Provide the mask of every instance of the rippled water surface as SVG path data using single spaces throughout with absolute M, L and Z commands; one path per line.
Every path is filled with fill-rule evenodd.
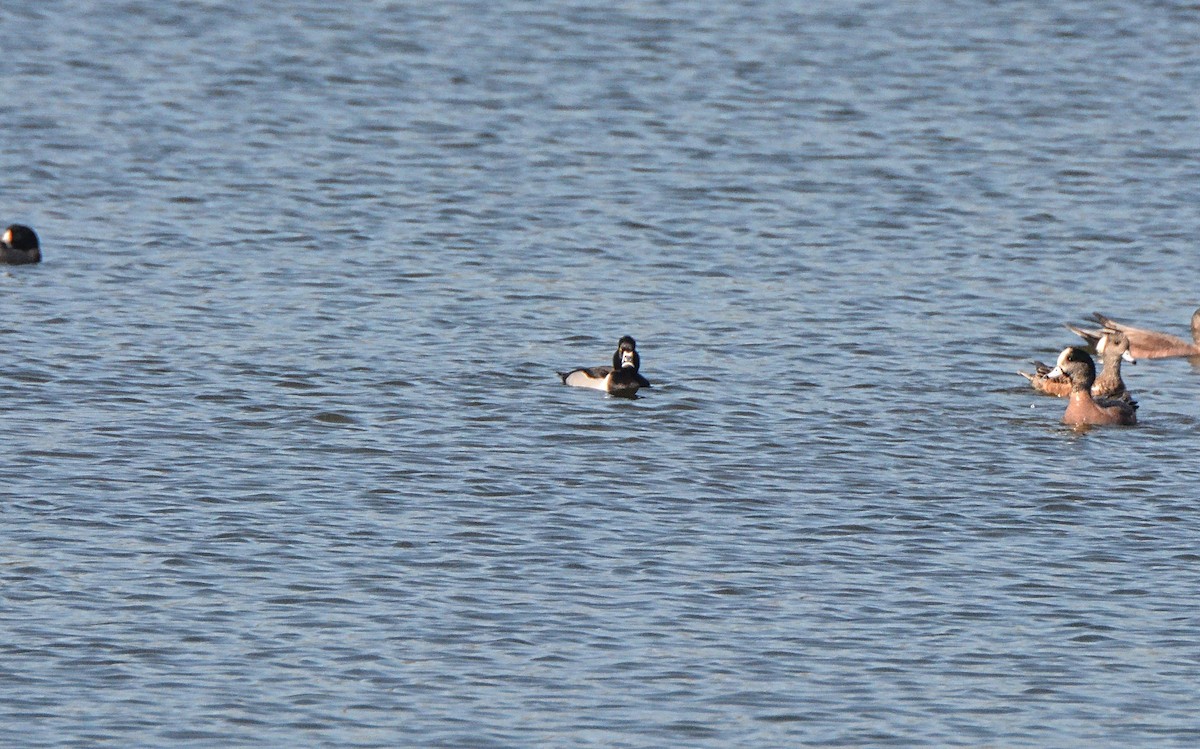
M 41 233 L 45 262 L 0 272 L 4 369 L 0 742 L 13 746 L 659 747 L 888 746 L 1195 746 L 1200 740 L 1200 560 L 1196 449 L 1200 371 L 1187 360 L 1144 361 L 1124 373 L 1141 406 L 1138 427 L 1074 433 L 1059 424 L 1063 402 L 1033 395 L 1014 371 L 1072 342 L 1062 323 L 1096 311 L 1184 335 L 1199 298 L 1195 270 L 1200 221 L 1200 7 L 1184 2 L 638 2 L 272 3 L 10 2 L 0 7 L 1 222 L 31 223 Z M 622 333 L 636 336 L 651 388 L 632 401 L 561 386 L 554 370 L 604 363 Z

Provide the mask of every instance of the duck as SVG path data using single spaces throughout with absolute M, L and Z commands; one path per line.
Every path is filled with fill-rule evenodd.
M 1075 346 L 1065 348 L 1058 357 L 1056 365 L 1046 376 L 1052 379 L 1065 377 L 1071 385 L 1068 405 L 1062 418 L 1063 423 L 1073 427 L 1096 425 L 1135 425 L 1137 404 L 1132 398 L 1125 400 L 1093 397 L 1091 390 L 1095 380 L 1095 365 L 1086 348 Z
M 1093 319 L 1104 328 L 1121 331 L 1129 338 L 1131 355 L 1138 359 L 1150 359 L 1200 356 L 1200 309 L 1196 309 L 1191 318 L 1192 343 L 1170 334 L 1142 329 L 1120 323 L 1098 312 L 1093 313 Z M 1090 347 L 1094 347 L 1104 331 L 1091 330 L 1072 325 L 1066 326 L 1087 341 Z
M 41 258 L 38 236 L 29 226 L 14 224 L 7 227 L 0 239 L 0 262 L 8 264 L 27 264 L 40 262 Z
M 1091 387 L 1091 392 L 1094 397 L 1129 399 L 1130 397 L 1121 376 L 1120 369 L 1122 360 L 1136 365 L 1136 360 L 1129 352 L 1130 344 L 1126 335 L 1118 330 L 1107 329 L 1103 331 L 1096 345 L 1097 353 L 1102 357 L 1102 369 Z M 1030 381 L 1031 386 L 1039 392 L 1060 397 L 1067 397 L 1071 390 L 1071 382 L 1066 379 L 1052 379 L 1047 377 L 1053 368 L 1034 360 L 1035 373 L 1031 374 L 1021 371 L 1017 372 Z
M 651 387 L 651 383 L 639 373 L 640 357 L 636 349 L 636 342 L 631 336 L 625 335 L 620 338 L 612 360 L 612 366 L 601 366 L 575 369 L 557 373 L 565 385 L 603 390 L 611 394 L 632 397 L 638 389 Z

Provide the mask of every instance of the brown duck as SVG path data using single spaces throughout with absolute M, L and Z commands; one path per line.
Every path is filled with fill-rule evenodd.
M 1095 346 L 1102 360 L 1102 371 L 1092 385 L 1091 392 L 1094 397 L 1129 399 L 1129 394 L 1122 379 L 1120 371 L 1122 360 L 1135 364 L 1136 360 L 1129 354 L 1130 344 L 1127 336 L 1118 330 L 1103 330 Z M 1071 383 L 1067 378 L 1052 379 L 1048 376 L 1052 368 L 1040 362 L 1035 361 L 1036 373 L 1017 372 L 1030 381 L 1031 386 L 1040 392 L 1059 397 L 1068 397 L 1071 391 Z
M 1093 319 L 1104 328 L 1121 331 L 1129 338 L 1131 355 L 1138 359 L 1147 359 L 1200 356 L 1200 308 L 1192 314 L 1191 323 L 1192 342 L 1170 334 L 1142 329 L 1119 323 L 1099 313 L 1093 313 Z M 1095 347 L 1098 340 L 1103 334 L 1103 330 L 1097 331 L 1069 325 L 1067 327 L 1085 339 L 1091 347 Z
M 1052 379 L 1065 377 L 1071 384 L 1069 402 L 1062 419 L 1063 423 L 1072 426 L 1099 425 L 1132 425 L 1136 423 L 1136 402 L 1129 400 L 1094 398 L 1090 392 L 1095 379 L 1095 366 L 1088 352 L 1083 347 L 1068 347 L 1059 355 L 1056 366 L 1046 375 Z

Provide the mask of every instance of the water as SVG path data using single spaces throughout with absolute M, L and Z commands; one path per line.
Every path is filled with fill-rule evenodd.
M 0 719 L 6 746 L 662 747 L 797 746 L 1194 746 L 1200 737 L 1194 436 L 1198 371 L 1185 360 L 1142 362 L 1125 374 L 1141 405 L 1139 427 L 1075 433 L 1057 423 L 1064 403 L 1032 394 L 1014 371 L 1072 342 L 1062 323 L 1093 311 L 1183 335 L 1197 303 L 1192 262 L 1200 224 L 1198 9 L 1185 3 L 622 3 L 610 9 L 575 3 L 91 4 L 14 1 L 1 8 L 2 220 L 38 228 L 46 262 L 0 274 L 5 350 Z M 621 334 L 635 335 L 652 388 L 633 401 L 562 387 L 554 370 L 605 362 Z

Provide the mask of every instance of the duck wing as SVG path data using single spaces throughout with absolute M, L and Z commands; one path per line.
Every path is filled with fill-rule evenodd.
M 1066 324 L 1067 328 L 1085 340 L 1087 347 L 1091 353 L 1095 353 L 1097 345 L 1100 339 L 1104 334 L 1102 330 L 1092 330 L 1083 328 L 1070 324 Z

